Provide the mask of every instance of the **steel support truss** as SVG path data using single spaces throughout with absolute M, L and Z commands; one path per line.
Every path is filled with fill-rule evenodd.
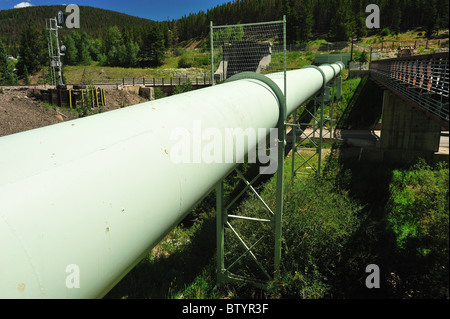
M 317 95 L 313 97 L 300 108 L 303 115 L 299 118 L 296 117 L 298 109 L 293 113 L 293 123 L 288 125 L 292 126 L 292 158 L 291 175 L 292 179 L 297 178 L 302 181 L 298 176 L 321 174 L 323 140 L 327 131 L 329 135 L 328 138 L 332 140 L 335 126 L 334 109 L 334 101 L 341 98 L 342 78 L 340 74 L 336 75 L 330 82 L 326 83 L 325 76 L 323 72 L 318 67 L 312 66 L 307 66 L 304 68 L 315 68 L 320 71 L 324 79 L 322 88 Z M 328 115 L 326 118 L 324 107 L 328 102 L 330 106 Z M 317 157 L 317 164 L 312 161 Z M 309 122 L 301 122 L 306 118 Z
M 258 193 L 254 185 L 262 175 L 260 171 L 250 182 L 238 168 L 234 170 L 237 174 L 244 182 L 246 186 L 240 193 L 227 204 L 225 201 L 223 180 L 219 182 L 216 189 L 217 246 L 217 280 L 219 284 L 231 281 L 243 281 L 250 282 L 257 285 L 265 285 L 266 283 L 274 280 L 281 261 L 282 214 L 283 210 L 283 199 L 284 165 L 286 138 L 286 128 L 285 124 L 286 114 L 286 98 L 276 83 L 269 78 L 263 75 L 251 72 L 246 72 L 235 75 L 226 81 L 231 81 L 243 79 L 251 79 L 260 81 L 267 85 L 273 92 L 278 99 L 279 107 L 279 119 L 277 124 L 278 136 L 277 142 L 276 201 L 275 209 L 271 208 Z M 246 216 L 229 214 L 228 211 L 233 204 L 248 191 L 251 191 L 264 206 L 267 213 L 267 218 L 256 218 L 252 216 Z M 232 224 L 232 220 L 238 220 L 250 223 L 257 223 L 268 225 L 269 233 L 252 242 L 248 238 L 244 238 Z M 242 247 L 244 251 L 238 258 L 226 264 L 225 257 L 225 229 L 229 229 L 230 232 Z M 240 275 L 232 272 L 236 265 L 246 256 L 250 256 L 260 273 L 261 277 L 256 276 L 254 277 Z M 260 261 L 258 254 L 254 253 L 255 249 L 268 236 L 273 236 L 274 240 L 274 246 L 273 261 Z M 270 264 L 273 268 L 269 267 L 266 266 Z
M 335 78 L 327 84 L 325 75 L 320 68 L 313 66 L 306 66 L 311 68 L 315 68 L 323 75 L 323 84 L 317 95 L 311 98 L 314 107 L 312 111 L 304 107 L 304 111 L 309 112 L 312 119 L 313 131 L 306 132 L 305 126 L 312 123 L 299 123 L 294 115 L 294 123 L 286 123 L 286 97 L 272 80 L 260 74 L 249 72 L 237 74 L 226 81 L 231 81 L 243 79 L 251 79 L 258 80 L 268 85 L 278 99 L 280 114 L 277 126 L 278 133 L 277 148 L 278 156 L 276 178 L 276 201 L 274 209 L 263 199 L 254 186 L 261 176 L 261 173 L 249 181 L 237 167 L 234 171 L 245 184 L 245 188 L 235 197 L 226 204 L 223 179 L 216 186 L 217 250 L 217 280 L 219 284 L 224 282 L 243 281 L 262 286 L 277 279 L 278 272 L 281 261 L 282 226 L 284 177 L 284 171 L 286 136 L 286 126 L 292 126 L 293 149 L 292 164 L 292 176 L 296 177 L 301 166 L 312 165 L 314 173 L 320 174 L 322 158 L 322 142 L 325 130 L 329 132 L 330 139 L 333 135 L 334 122 L 333 118 L 334 110 L 334 101 L 341 96 L 342 79 L 340 74 L 335 74 Z M 249 190 L 261 204 L 267 213 L 264 217 L 246 216 L 227 213 L 233 205 Z M 258 238 L 246 239 L 233 224 L 232 220 L 238 220 L 247 223 L 260 224 L 267 229 L 268 233 Z M 242 246 L 243 252 L 236 258 L 229 262 L 225 260 L 225 229 Z M 238 268 L 240 263 L 245 257 L 250 258 L 260 276 L 251 277 L 234 273 L 234 269 Z M 267 238 L 273 236 L 274 244 L 273 261 L 264 260 L 255 252 L 258 245 L 267 244 Z M 314 156 L 318 156 L 318 164 L 315 168 L 310 162 L 312 158 L 301 155 L 301 151 L 306 148 L 301 145 L 308 140 L 313 146 Z M 328 102 L 330 106 L 329 117 L 325 119 L 324 106 Z M 297 169 L 294 154 L 298 154 L 302 161 Z M 302 139 L 297 142 L 297 132 Z

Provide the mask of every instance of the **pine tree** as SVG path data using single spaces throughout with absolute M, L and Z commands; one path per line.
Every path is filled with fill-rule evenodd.
M 120 66 L 124 59 L 124 55 L 126 54 L 124 46 L 121 32 L 117 26 L 109 27 L 104 44 L 104 52 L 106 57 L 106 61 L 107 65 L 112 66 Z
M 439 18 L 438 11 L 436 5 L 436 1 L 429 1 L 427 5 L 424 9 L 424 16 L 425 20 L 424 23 L 426 30 L 426 36 L 429 40 L 439 28 Z
M 100 57 L 102 53 L 102 42 L 101 40 L 97 38 L 98 39 L 93 39 L 89 48 L 90 48 L 90 54 L 93 60 L 96 61 L 100 61 Z
M 437 0 L 436 3 L 436 7 L 439 8 L 437 21 L 438 23 L 438 27 L 442 29 L 448 29 L 449 27 L 449 4 L 448 0 Z
M 8 61 L 6 52 L 4 47 L 2 41 L 0 41 L 0 84 L 6 84 L 7 71 L 8 67 Z
M 125 62 L 123 66 L 129 67 L 133 67 L 137 65 L 138 59 L 139 47 L 137 43 L 130 40 L 126 43 L 126 58 Z
M 0 43 L 0 84 L 16 84 L 17 82 L 17 77 L 13 71 L 14 67 L 12 63 L 8 60 L 8 57 L 4 46 L 1 40 Z
M 155 24 L 149 28 L 148 28 L 144 43 L 141 49 L 141 55 L 142 59 L 148 63 L 146 64 L 156 65 L 160 65 L 164 57 L 165 49 L 164 34 L 162 28 L 157 24 Z
M 299 30 L 298 38 L 301 42 L 305 42 L 311 39 L 313 30 L 314 21 L 312 9 L 312 1 L 310 0 L 304 0 L 301 2 L 301 6 L 298 14 Z
M 45 63 L 47 57 L 45 53 L 44 46 L 44 37 L 42 31 L 31 21 L 21 34 L 21 41 L 19 59 L 17 65 L 17 69 L 19 76 L 24 76 L 25 66 L 28 74 L 33 74 L 39 70 L 41 66 Z
M 93 62 L 92 61 L 90 54 L 89 48 L 92 41 L 86 32 L 82 32 L 79 38 L 79 42 L 75 43 L 77 47 L 77 51 L 78 55 L 77 56 L 77 60 L 78 64 L 85 65 L 89 65 Z
M 332 21 L 331 20 L 330 36 L 333 41 L 347 41 L 355 35 L 356 28 L 356 24 L 354 18 L 353 13 L 350 6 L 348 2 L 344 1 L 340 3 L 336 15 Z
M 170 30 L 171 30 L 171 40 L 172 42 L 171 44 L 174 48 L 178 44 L 179 38 L 178 21 L 172 21 L 172 26 Z
M 63 57 L 63 61 L 64 65 L 76 65 L 77 63 L 78 50 L 77 49 L 74 38 L 73 39 L 72 33 L 70 33 L 64 38 L 63 43 L 65 45 L 66 49 L 65 55 Z
M 29 79 L 29 74 L 28 69 L 26 65 L 24 65 L 23 70 L 23 77 L 24 83 L 25 85 L 29 85 L 31 82 L 30 77 Z

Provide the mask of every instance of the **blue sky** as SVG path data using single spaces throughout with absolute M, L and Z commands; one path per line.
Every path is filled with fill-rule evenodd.
M 92 1 L 80 0 L 32 0 L 28 1 L 22 0 L 0 0 L 0 10 L 11 9 L 18 5 L 22 6 L 30 4 L 34 6 L 43 5 L 50 5 L 73 4 L 90 6 L 105 9 L 121 12 L 131 15 L 158 21 L 181 18 L 184 15 L 189 15 L 189 13 L 196 13 L 201 10 L 206 11 L 211 8 L 223 3 L 229 2 L 231 0 L 96 0 Z

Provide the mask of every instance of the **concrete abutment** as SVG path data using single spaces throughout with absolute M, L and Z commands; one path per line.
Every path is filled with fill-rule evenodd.
M 423 158 L 429 162 L 434 162 L 434 154 L 439 151 L 441 126 L 423 113 L 390 91 L 385 89 L 383 97 L 382 125 L 380 143 L 380 147 L 383 153 L 383 160 L 388 162 L 405 163 L 412 162 L 419 158 Z

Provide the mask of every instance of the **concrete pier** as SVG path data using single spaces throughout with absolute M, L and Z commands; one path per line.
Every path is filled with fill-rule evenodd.
M 382 129 L 381 132 L 380 146 L 384 153 L 384 161 L 407 163 L 421 157 L 431 162 L 435 153 L 439 151 L 440 137 L 441 129 L 440 125 L 390 91 L 386 90 L 383 97 Z

